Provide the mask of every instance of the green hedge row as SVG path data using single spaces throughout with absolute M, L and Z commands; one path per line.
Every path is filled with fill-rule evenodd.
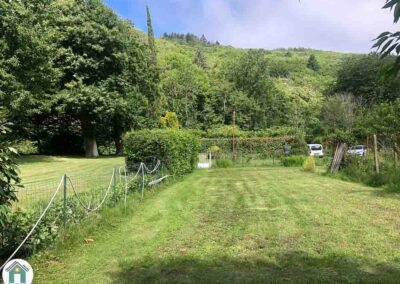
M 287 145 L 291 146 L 291 154 L 307 154 L 307 145 L 301 137 L 293 136 L 285 136 L 283 137 L 274 137 L 252 138 L 235 138 L 235 151 L 238 155 L 257 154 L 263 158 L 272 157 L 278 157 L 284 155 L 284 147 Z M 220 150 L 221 153 L 232 153 L 232 139 L 226 138 L 219 138 L 217 139 L 201 139 L 201 152 L 208 152 L 213 146 L 217 146 Z
M 138 163 L 148 160 L 150 156 L 161 160 L 163 167 L 166 167 L 169 173 L 176 175 L 181 175 L 192 172 L 195 168 L 198 160 L 198 154 L 200 147 L 200 142 L 194 135 L 184 130 L 162 129 L 150 130 L 132 131 L 126 134 L 125 139 L 125 149 L 127 156 L 127 165 Z

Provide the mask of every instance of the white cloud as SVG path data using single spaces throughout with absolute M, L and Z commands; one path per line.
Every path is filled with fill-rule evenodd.
M 385 1 L 379 0 L 304 0 L 300 3 L 296 0 L 202 0 L 201 5 L 201 10 L 187 16 L 184 21 L 189 30 L 199 34 L 205 33 L 210 39 L 218 40 L 224 44 L 228 44 L 239 47 L 265 48 L 269 49 L 283 47 L 296 47 L 300 46 L 318 49 L 333 50 L 347 52 L 369 52 L 373 38 L 383 31 L 395 29 L 392 23 L 393 18 L 390 11 L 380 9 Z

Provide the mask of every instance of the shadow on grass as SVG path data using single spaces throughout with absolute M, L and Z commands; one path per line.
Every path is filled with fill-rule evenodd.
M 397 199 L 399 200 L 400 198 L 400 192 L 396 191 L 390 191 L 385 188 L 372 188 L 372 187 L 369 189 L 353 190 L 349 192 L 349 194 L 366 193 L 376 197 L 386 198 Z
M 400 265 L 393 263 L 375 263 L 371 260 L 351 258 L 347 256 L 334 255 L 322 257 L 311 256 L 304 252 L 293 252 L 277 256 L 270 254 L 270 260 L 249 257 L 233 259 L 221 257 L 215 257 L 208 260 L 185 256 L 172 257 L 160 259 L 147 258 L 132 263 L 120 263 L 120 270 L 110 276 L 114 283 L 398 283 L 400 275 Z
M 23 164 L 42 163 L 53 162 L 63 158 L 82 159 L 91 159 L 95 160 L 102 159 L 100 160 L 112 159 L 117 158 L 122 156 L 112 155 L 95 157 L 75 156 L 59 156 L 39 155 L 27 155 L 25 156 L 21 156 L 17 158 L 17 163 L 22 165 Z

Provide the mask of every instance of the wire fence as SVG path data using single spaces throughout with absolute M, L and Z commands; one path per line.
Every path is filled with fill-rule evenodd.
M 18 192 L 19 201 L 12 206 L 17 215 L 21 209 L 34 210 L 38 216 L 32 224 L 31 229 L 27 231 L 25 237 L 17 236 L 21 240 L 4 263 L 0 268 L 0 272 L 7 262 L 17 255 L 20 250 L 22 251 L 25 245 L 29 244 L 29 240 L 35 232 L 36 228 L 41 225 L 42 220 L 53 218 L 55 223 L 58 220 L 65 228 L 69 220 L 79 220 L 79 215 L 86 214 L 99 210 L 107 204 L 116 204 L 123 201 L 125 208 L 130 205 L 127 202 L 127 196 L 132 193 L 138 192 L 141 200 L 143 200 L 145 189 L 156 186 L 170 176 L 163 168 L 162 163 L 158 160 L 154 160 L 153 163 L 146 164 L 142 162 L 134 165 L 124 166 L 119 166 L 111 168 L 109 174 L 98 174 L 94 173 L 90 175 L 69 174 L 65 174 L 57 180 L 47 180 L 28 183 Z M 10 245 L 16 240 L 11 240 L 6 229 L 0 232 L 0 247 L 2 251 L 10 250 Z M 49 213 L 53 209 L 55 208 L 55 212 Z

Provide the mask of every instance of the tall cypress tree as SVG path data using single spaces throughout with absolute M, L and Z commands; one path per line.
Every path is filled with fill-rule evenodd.
M 149 8 L 150 7 L 146 6 L 147 16 L 148 37 L 148 43 L 151 53 L 151 59 L 153 64 L 156 64 L 156 59 L 157 61 L 156 54 L 156 49 L 155 44 L 154 33 L 152 25 L 152 21 Z
M 149 100 L 149 104 L 147 112 L 149 118 L 151 118 L 153 124 L 148 125 L 151 127 L 153 127 L 158 124 L 158 118 L 161 113 L 162 104 L 160 100 L 160 95 L 158 87 L 159 79 L 159 71 L 157 67 L 157 54 L 156 50 L 154 34 L 150 12 L 149 6 L 146 6 L 147 17 L 148 37 L 148 43 L 150 52 L 149 57 L 149 68 L 148 68 L 152 82 L 151 87 L 148 98 Z

